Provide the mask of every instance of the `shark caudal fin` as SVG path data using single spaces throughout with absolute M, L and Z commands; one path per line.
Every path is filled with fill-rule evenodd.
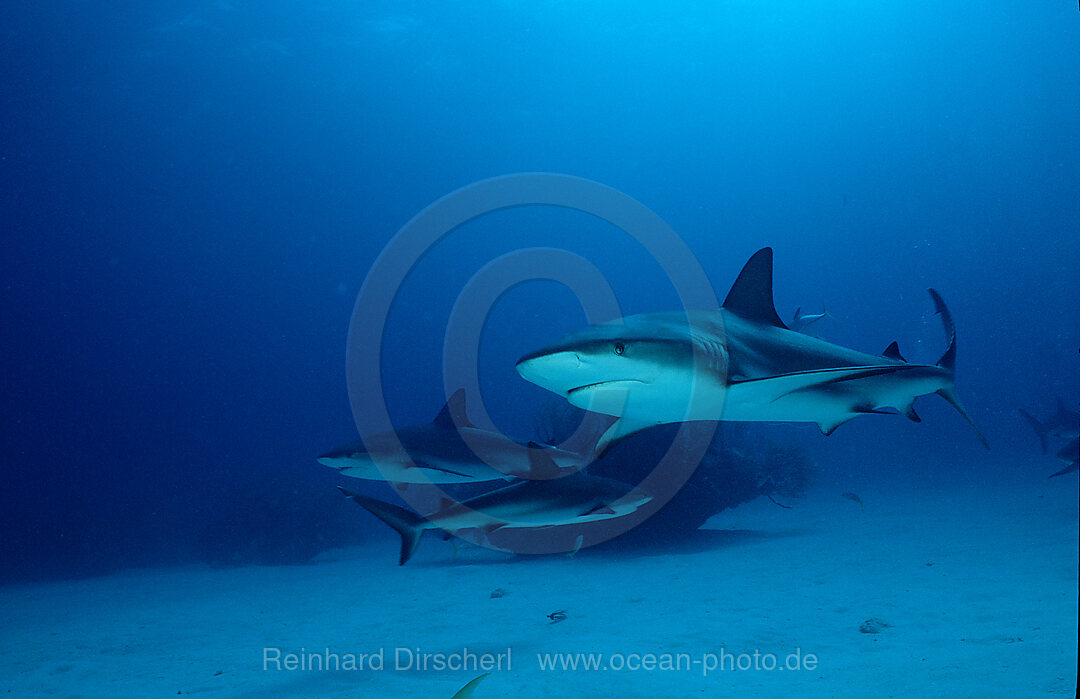
M 339 491 L 382 521 L 397 531 L 402 538 L 399 565 L 403 565 L 411 558 L 419 544 L 426 520 L 413 512 L 404 508 L 353 492 L 338 485 Z
M 937 391 L 938 394 L 951 404 L 975 431 L 985 448 L 990 449 L 988 442 L 961 403 L 955 388 L 956 338 L 955 327 L 951 315 L 940 294 L 932 288 L 929 291 L 935 306 L 935 312 L 941 317 L 946 337 L 947 347 L 937 365 L 949 372 L 953 379 L 952 384 Z
M 1049 426 L 1039 422 L 1036 418 L 1026 411 L 1018 408 L 1018 412 L 1029 422 L 1039 439 L 1042 449 L 1043 454 L 1047 454 L 1049 450 L 1048 443 L 1048 434 L 1050 430 Z

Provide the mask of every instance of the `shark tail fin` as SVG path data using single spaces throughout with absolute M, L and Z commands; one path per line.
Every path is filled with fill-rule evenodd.
M 975 430 L 976 434 L 985 448 L 990 449 L 989 443 L 967 412 L 960 401 L 954 387 L 950 386 L 951 387 L 939 389 L 937 393 L 951 404 L 969 424 Z
M 1034 416 L 1022 409 L 1017 410 L 1029 423 L 1037 435 L 1040 441 L 1043 453 L 1048 453 L 1048 436 L 1049 428 L 1038 421 Z
M 955 326 L 950 313 L 941 296 L 936 290 L 931 288 L 929 292 L 935 305 L 935 313 L 941 316 L 946 338 L 947 347 L 937 364 L 951 373 L 955 373 L 956 353 L 956 339 Z
M 397 531 L 402 538 L 399 565 L 403 565 L 411 558 L 418 546 L 422 535 L 425 529 L 424 525 L 425 521 L 422 517 L 407 509 L 350 491 L 338 485 L 339 491 L 382 521 Z
M 928 290 L 935 306 L 935 313 L 941 316 L 946 338 L 947 348 L 939 360 L 937 365 L 949 372 L 953 379 L 953 384 L 937 391 L 937 393 L 950 403 L 971 426 L 975 431 L 985 448 L 989 449 L 989 443 L 964 408 L 955 389 L 956 339 L 955 326 L 951 314 L 941 296 L 936 290 L 932 288 Z

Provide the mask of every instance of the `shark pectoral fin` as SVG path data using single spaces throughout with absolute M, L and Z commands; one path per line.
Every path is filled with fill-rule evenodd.
M 603 454 L 613 445 L 637 432 L 654 426 L 659 423 L 636 420 L 625 418 L 619 418 L 608 428 L 597 442 L 596 453 L 599 456 Z
M 401 549 L 399 559 L 399 565 L 403 565 L 411 558 L 419 544 L 422 535 L 425 530 L 426 520 L 413 512 L 401 507 L 349 491 L 342 487 L 338 486 L 339 491 L 382 521 L 397 531 L 401 537 Z
M 954 387 L 948 386 L 935 392 L 948 401 L 971 426 L 975 431 L 983 445 L 988 451 L 990 448 L 989 443 L 967 412 L 960 401 Z
M 581 455 L 583 466 L 594 460 L 600 453 L 598 446 L 599 441 L 603 435 L 619 418 L 602 413 L 586 412 L 578 428 L 572 436 L 560 445 L 552 445 L 567 451 Z

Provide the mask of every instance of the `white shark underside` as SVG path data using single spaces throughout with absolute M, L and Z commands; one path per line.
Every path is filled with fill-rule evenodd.
M 556 344 L 523 357 L 516 367 L 524 378 L 567 398 L 573 405 L 621 417 L 601 439 L 598 449 L 650 425 L 697 420 L 815 422 L 826 435 L 858 415 L 893 409 L 918 422 L 912 405 L 917 397 L 935 392 L 945 398 L 975 427 L 956 396 L 954 373 L 956 347 L 953 323 L 944 302 L 935 290 L 929 290 L 945 327 L 948 348 L 937 365 L 905 362 L 894 342 L 881 356 L 863 353 L 789 330 L 776 314 L 772 298 L 772 250 L 765 247 L 747 262 L 719 311 L 670 312 L 631 316 L 569 335 Z

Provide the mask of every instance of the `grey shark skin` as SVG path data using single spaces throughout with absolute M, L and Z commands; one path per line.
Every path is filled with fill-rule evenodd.
M 848 349 L 786 328 L 772 305 L 772 248 L 764 248 L 751 257 L 737 278 L 720 310 L 640 314 L 573 333 L 551 346 L 524 356 L 516 365 L 521 377 L 567 398 L 574 405 L 621 417 L 597 444 L 599 453 L 616 440 L 652 425 L 697 420 L 815 422 L 825 435 L 854 417 L 891 407 L 915 422 L 919 420 L 912 403 L 918 396 L 935 393 L 945 398 L 975 430 L 984 446 L 990 447 L 961 404 L 955 390 L 956 337 L 951 315 L 937 291 L 929 290 L 946 332 L 947 350 L 936 365 L 905 362 L 894 342 L 879 356 Z
M 1048 478 L 1059 476 L 1074 472 L 1080 471 L 1080 437 L 1075 437 L 1057 453 L 1057 457 L 1067 463 L 1066 467 L 1050 475 Z
M 1073 412 L 1067 409 L 1064 402 L 1059 396 L 1057 403 L 1057 412 L 1045 421 L 1040 421 L 1023 409 L 1018 409 L 1021 415 L 1029 422 L 1039 439 L 1044 454 L 1049 453 L 1049 438 L 1062 439 L 1071 439 L 1080 436 L 1080 413 Z
M 404 565 L 413 555 L 424 531 L 437 529 L 452 533 L 475 529 L 485 537 L 494 531 L 505 528 L 539 528 L 612 519 L 634 513 L 653 498 L 638 489 L 628 492 L 629 486 L 609 479 L 576 473 L 563 478 L 539 481 L 524 481 L 473 497 L 459 503 L 451 502 L 438 510 L 423 517 L 410 510 L 338 487 L 342 493 L 398 532 L 402 539 L 399 565 Z M 551 459 L 544 451 L 530 452 L 535 461 Z M 535 468 L 542 470 L 548 468 L 538 463 Z
M 500 434 L 476 428 L 467 419 L 464 389 L 458 389 L 433 422 L 399 429 L 395 434 L 405 452 L 394 448 L 390 434 L 381 434 L 346 444 L 317 457 L 318 462 L 351 477 L 372 480 L 389 480 L 399 483 L 430 483 L 441 484 L 508 480 L 515 477 L 541 479 L 555 478 L 578 470 L 590 457 L 552 447 L 536 445 L 522 446 Z M 534 471 L 529 454 L 532 449 L 541 449 L 551 457 L 541 463 L 551 466 L 544 472 Z M 472 443 L 493 466 L 480 459 L 468 446 Z M 463 433 L 468 435 L 469 443 L 462 437 Z

